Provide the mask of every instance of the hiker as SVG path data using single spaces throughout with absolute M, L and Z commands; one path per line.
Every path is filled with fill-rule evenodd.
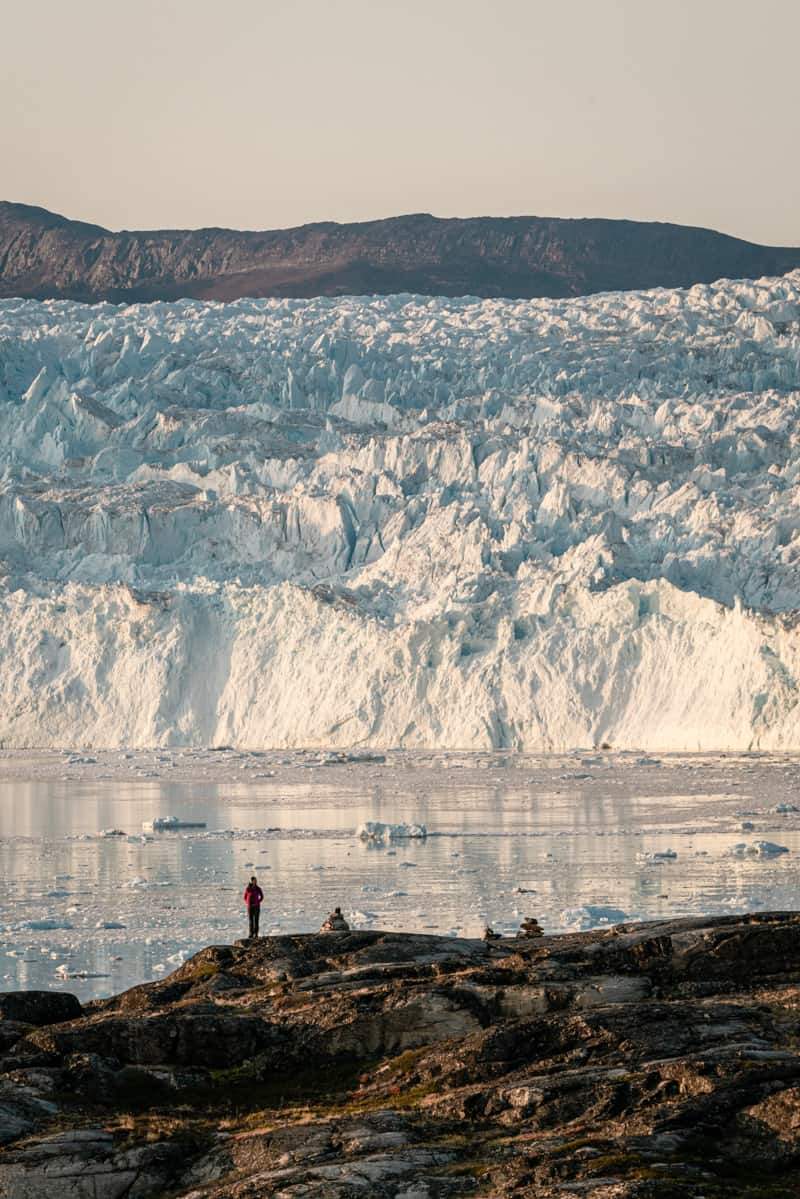
M 249 920 L 249 938 L 257 938 L 259 934 L 259 927 L 260 907 L 263 900 L 263 892 L 257 883 L 256 877 L 252 876 L 244 891 L 243 898 L 248 910 Z
M 320 932 L 324 933 L 329 932 L 350 931 L 350 927 L 342 914 L 341 909 L 338 905 L 328 916 L 321 927 Z

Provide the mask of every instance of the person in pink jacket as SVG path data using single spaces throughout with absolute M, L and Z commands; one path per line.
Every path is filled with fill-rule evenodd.
M 263 892 L 257 883 L 256 877 L 252 876 L 244 891 L 243 898 L 248 910 L 249 920 L 249 938 L 256 938 L 259 934 L 259 925 L 260 909 L 263 898 Z

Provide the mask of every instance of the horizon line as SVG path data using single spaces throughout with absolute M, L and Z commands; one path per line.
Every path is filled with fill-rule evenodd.
M 322 219 L 291 225 L 280 225 L 258 228 L 247 228 L 231 225 L 212 224 L 192 226 L 167 225 L 147 228 L 113 228 L 91 221 L 69 216 L 40 204 L 34 204 L 18 200 L 0 199 L 0 207 L 27 209 L 53 217 L 68 224 L 84 226 L 112 236 L 182 233 L 223 232 L 251 235 L 282 233 L 326 227 L 345 227 L 374 225 L 388 222 L 423 218 L 439 222 L 518 221 L 556 222 L 565 224 L 590 223 L 621 224 L 664 227 L 710 233 L 749 245 L 772 249 L 795 250 L 800 246 L 754 241 L 708 225 L 685 224 L 665 219 L 644 220 L 630 217 L 615 217 L 593 216 L 567 217 L 529 213 L 502 215 L 484 213 L 467 216 L 444 216 L 424 211 L 397 213 L 386 216 L 349 220 Z

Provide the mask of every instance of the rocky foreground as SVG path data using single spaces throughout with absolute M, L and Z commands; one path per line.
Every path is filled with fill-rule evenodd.
M 795 1197 L 800 1189 L 800 912 L 618 926 L 612 930 L 528 940 L 475 941 L 373 931 L 278 937 L 205 949 L 166 979 L 81 1008 L 72 996 L 38 993 L 0 994 L 0 1195 L 8 1199 L 130 1199 L 152 1195 L 204 1199 L 378 1196 L 421 1199 L 455 1195 L 633 1197 Z

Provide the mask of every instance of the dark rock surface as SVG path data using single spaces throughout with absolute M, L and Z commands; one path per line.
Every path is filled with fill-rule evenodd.
M 0 1053 L 0 1193 L 4 1199 L 116 1199 L 162 1195 L 215 1199 L 375 1196 L 408 1199 L 457 1195 L 677 1199 L 789 1199 L 800 1191 L 800 912 L 632 924 L 584 934 L 487 942 L 372 931 L 277 937 L 205 949 L 168 978 L 89 1005 L 78 1019 L 39 1026 L 12 1020 Z
M 248 232 L 219 229 L 113 232 L 25 205 L 0 202 L 0 297 L 66 298 L 81 300 L 144 301 L 184 297 L 229 300 L 245 296 L 298 296 L 399 293 L 556 298 L 608 290 L 685 286 L 724 278 L 749 278 L 782 274 L 800 266 L 800 249 L 759 246 L 709 230 L 670 224 L 598 219 L 570 220 L 537 217 L 446 219 L 420 214 L 354 224 L 320 223 L 287 230 Z
M 74 995 L 32 990 L 24 992 L 0 993 L 0 1020 L 24 1022 L 35 1026 L 62 1022 L 78 1018 L 82 1013 L 81 1005 Z

